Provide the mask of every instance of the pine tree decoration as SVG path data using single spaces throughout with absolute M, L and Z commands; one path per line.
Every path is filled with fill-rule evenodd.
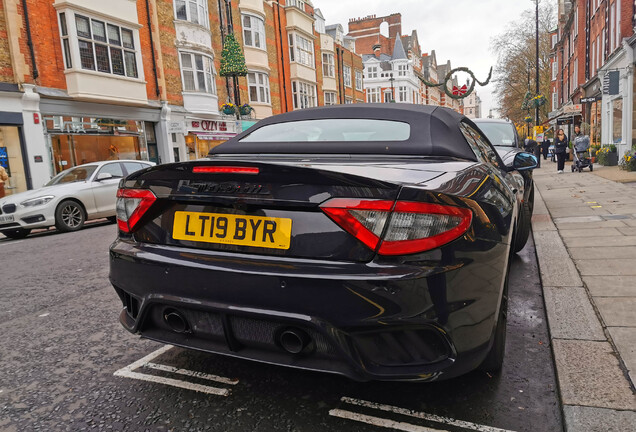
M 233 34 L 230 33 L 226 36 L 224 46 L 221 54 L 220 69 L 219 76 L 247 76 L 247 69 L 245 63 L 245 58 L 240 46 Z

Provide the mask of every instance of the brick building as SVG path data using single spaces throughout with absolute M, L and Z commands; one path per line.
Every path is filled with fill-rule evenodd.
M 462 101 L 449 98 L 437 87 L 428 87 L 423 84 L 420 77 L 435 83 L 439 82 L 438 77 L 444 78 L 450 69 L 450 61 L 444 66 L 440 66 L 443 70 L 447 65 L 449 69 L 439 74 L 435 51 L 423 55 L 416 31 L 412 31 L 410 35 L 402 35 L 401 14 L 396 13 L 383 17 L 372 15 L 362 18 L 350 19 L 348 25 L 349 35 L 355 42 L 356 52 L 362 55 L 365 71 L 366 102 L 390 102 L 424 104 L 447 106 L 462 113 Z
M 324 18 L 310 0 L 151 0 L 140 2 L 125 0 L 28 0 L 26 12 L 20 0 L 3 0 L 0 5 L 0 161 L 10 169 L 9 193 L 41 186 L 55 173 L 81 163 L 105 159 L 128 158 L 168 162 L 203 157 L 209 149 L 253 124 L 256 120 L 292 110 L 334 103 L 351 103 L 364 101 L 362 58 L 355 53 L 354 40 L 344 35 L 341 26 L 326 27 Z M 246 77 L 226 78 L 218 75 L 224 39 L 232 32 L 244 51 L 248 73 Z M 224 102 L 249 103 L 254 111 L 250 116 L 238 119 L 221 111 L 220 107 Z
M 573 125 L 585 121 L 591 125 L 591 139 L 596 144 L 616 144 L 620 154 L 631 147 L 633 138 L 634 86 L 634 18 L 636 11 L 636 3 L 632 0 L 559 0 L 558 19 L 558 28 L 552 35 L 553 48 L 552 57 L 552 111 L 550 115 L 553 126 L 566 128 L 566 133 L 571 134 Z

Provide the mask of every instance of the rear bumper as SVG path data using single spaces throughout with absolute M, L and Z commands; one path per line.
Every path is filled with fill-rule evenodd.
M 119 319 L 126 329 L 147 338 L 189 348 L 287 366 L 342 374 L 356 380 L 431 380 L 453 377 L 472 370 L 481 363 L 489 348 L 497 314 L 503 280 L 507 246 L 498 245 L 486 251 L 456 253 L 453 260 L 439 250 L 431 252 L 417 263 L 341 263 L 261 257 L 160 246 L 144 245 L 118 240 L 110 247 L 110 279 L 124 305 Z M 281 331 L 292 328 L 304 333 L 310 342 L 301 354 L 291 354 L 283 349 L 280 342 Z M 167 323 L 165 316 L 175 310 L 186 320 L 186 331 L 178 332 Z M 495 269 L 500 265 L 501 276 Z

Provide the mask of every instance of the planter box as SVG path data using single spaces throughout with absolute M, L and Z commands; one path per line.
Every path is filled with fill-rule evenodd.
M 607 154 L 607 159 L 608 161 L 607 166 L 617 166 L 618 164 L 618 153 L 616 152 L 611 152 Z

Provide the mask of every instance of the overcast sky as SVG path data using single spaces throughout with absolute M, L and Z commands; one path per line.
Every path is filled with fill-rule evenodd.
M 402 13 L 402 35 L 410 35 L 416 29 L 423 54 L 435 49 L 438 65 L 450 59 L 452 67 L 467 67 L 473 71 L 479 80 L 484 81 L 487 77 L 489 69 L 496 66 L 496 56 L 491 47 L 491 39 L 501 33 L 511 21 L 518 20 L 524 10 L 534 8 L 534 0 L 333 0 L 312 0 L 315 8 L 320 8 L 326 20 L 327 25 L 339 23 L 343 25 L 346 34 L 348 30 L 348 22 L 350 18 L 361 18 L 368 15 L 385 16 L 394 13 Z M 496 108 L 492 92 L 493 84 L 484 88 L 477 86 L 477 91 L 482 101 L 482 116 L 487 116 L 490 108 Z

